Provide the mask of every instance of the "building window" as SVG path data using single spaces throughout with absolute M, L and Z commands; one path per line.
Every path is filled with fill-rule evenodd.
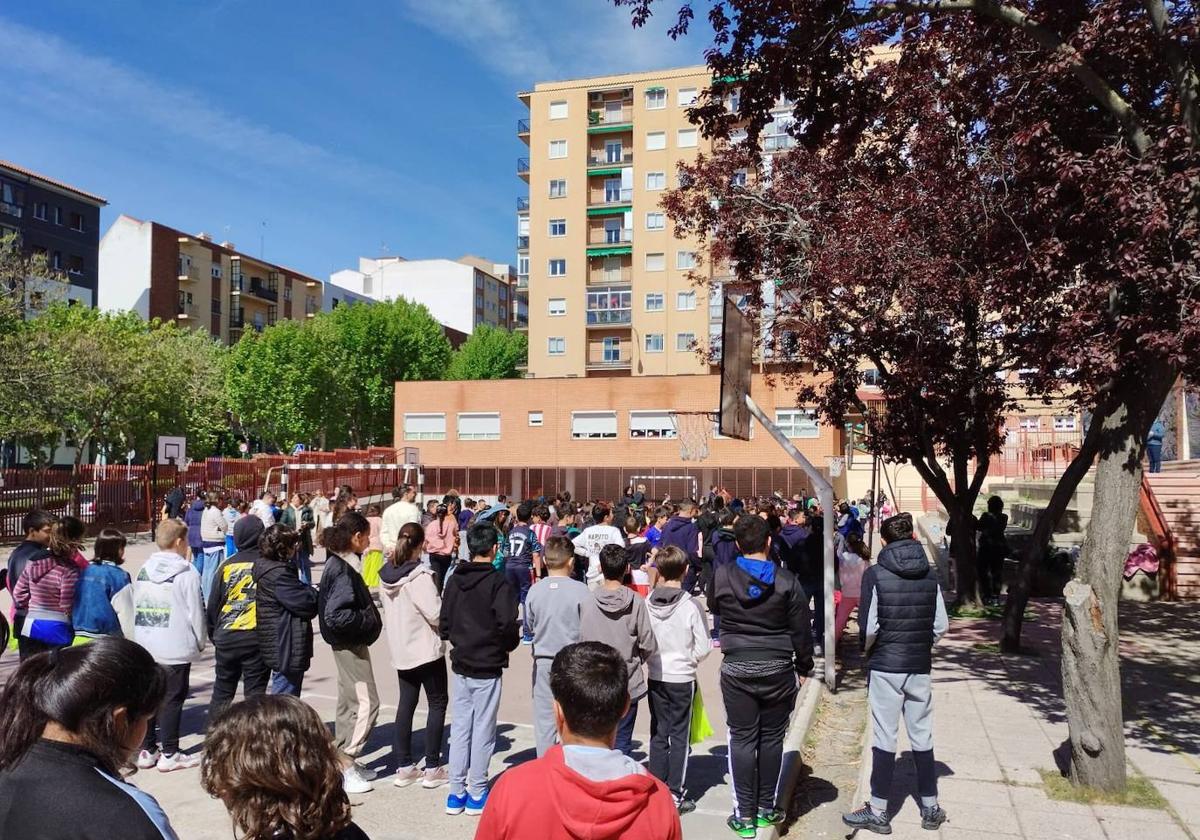
M 1022 431 L 1040 431 L 1041 421 L 1040 416 L 1022 416 L 1019 422 L 1019 426 Z
M 549 119 L 554 120 L 564 119 L 568 118 L 568 101 L 552 101 L 549 105 Z
M 731 178 L 731 186 L 745 188 L 747 181 L 747 170 L 743 168 L 735 171 L 735 172 Z
M 677 293 L 677 311 L 692 311 L 696 309 L 697 300 L 695 290 L 691 291 L 682 291 Z
M 877 388 L 881 386 L 881 378 L 878 369 L 874 368 L 870 368 L 865 370 L 861 371 L 861 382 L 866 387 Z
M 549 198 L 561 198 L 567 196 L 567 183 L 565 179 L 551 179 L 549 182 Z
M 667 105 L 667 92 L 665 88 L 658 87 L 649 89 L 645 93 L 645 107 L 649 110 L 653 110 L 664 109 Z
M 212 265 L 210 270 L 210 274 L 211 278 L 216 279 L 220 279 L 222 276 L 222 270 L 220 266 Z
M 1077 430 L 1077 418 L 1073 415 L 1061 415 L 1053 417 L 1053 427 L 1054 431 L 1069 432 L 1073 432 Z
M 677 434 L 674 423 L 669 412 L 665 410 L 653 410 L 635 411 L 631 410 L 629 414 L 630 422 L 630 438 L 675 438 Z
M 662 311 L 664 308 L 664 294 L 660 292 L 645 293 L 645 309 L 647 312 Z
M 646 176 L 646 190 L 653 191 L 664 190 L 666 187 L 666 174 L 663 172 L 648 172 Z
M 458 413 L 457 418 L 457 436 L 459 440 L 500 440 L 500 412 L 475 413 Z
M 666 132 L 649 132 L 646 136 L 646 150 L 662 150 L 666 148 Z
M 680 148 L 690 148 L 697 146 L 697 129 L 679 129 L 677 133 L 677 146 Z
M 665 214 L 660 212 L 650 212 L 646 214 L 646 226 L 647 230 L 660 230 L 665 229 Z
M 550 277 L 565 276 L 566 272 L 566 259 L 550 259 L 548 265 L 548 272 Z
M 518 256 L 517 269 L 518 277 L 528 277 L 529 272 L 530 260 L 527 255 Z
M 661 271 L 665 270 L 665 254 L 661 253 L 647 253 L 645 259 L 645 271 Z
M 64 213 L 62 207 L 56 206 L 53 213 L 53 220 L 55 225 L 64 225 Z
M 286 301 L 292 301 L 292 287 L 290 283 L 285 283 L 283 290 L 283 299 Z
M 71 212 L 70 217 L 70 226 L 72 230 L 79 232 L 85 232 L 85 220 L 83 214 Z
M 689 251 L 681 250 L 677 252 L 677 258 L 676 265 L 677 269 L 688 270 L 693 270 L 696 266 L 696 257 L 695 252 Z
M 405 413 L 404 418 L 404 439 L 409 440 L 446 440 L 446 419 L 444 413 Z
M 561 139 L 559 140 L 553 140 L 549 141 L 549 158 L 554 159 L 560 159 L 568 157 L 568 151 L 567 140 Z
M 813 439 L 821 436 L 815 410 L 810 409 L 776 409 L 775 422 L 782 432 L 789 438 L 802 438 Z
M 62 270 L 63 267 L 62 252 L 57 250 L 52 253 L 50 261 L 50 267 L 55 270 Z
M 46 221 L 48 217 L 48 204 L 44 202 L 38 202 L 33 205 L 33 217 L 38 220 Z
M 676 351 L 693 351 L 695 342 L 695 334 L 690 332 L 682 332 L 676 334 Z
M 681 88 L 678 91 L 678 105 L 681 107 L 690 107 L 696 104 L 697 96 L 697 88 L 693 87 Z
M 544 423 L 543 411 L 528 411 L 528 425 L 531 427 L 542 427 Z
M 562 237 L 566 235 L 567 229 L 567 224 L 566 219 L 551 219 L 549 222 L 549 236 L 554 237 Z
M 621 361 L 620 344 L 620 339 L 616 337 L 605 337 L 602 341 L 602 358 L 604 363 L 615 363 Z
M 566 314 L 566 300 L 563 298 L 551 298 L 548 302 L 548 315 L 553 316 L 562 316 Z
M 563 355 L 565 352 L 565 338 L 561 337 L 550 337 L 547 339 L 548 343 L 547 351 L 549 355 Z
M 592 411 L 590 412 L 572 412 L 571 419 L 571 436 L 575 439 L 611 439 L 617 437 L 617 413 L 613 411 Z
M 83 274 L 84 264 L 84 260 L 82 256 L 73 255 L 68 258 L 67 267 L 67 274 L 78 275 Z
M 655 333 L 657 334 L 645 334 L 645 352 L 650 353 L 660 353 L 664 351 L 664 335 Z

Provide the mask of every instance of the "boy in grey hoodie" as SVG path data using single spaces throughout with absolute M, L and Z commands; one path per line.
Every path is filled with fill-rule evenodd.
M 638 701 L 648 693 L 642 667 L 646 660 L 658 650 L 645 601 L 622 583 L 631 570 L 626 548 L 618 545 L 607 545 L 599 552 L 603 583 L 581 607 L 580 641 L 599 641 L 614 647 L 625 659 L 629 672 L 628 686 L 630 701 L 629 710 L 619 723 L 614 748 L 628 756 L 632 751 L 632 733 L 636 721 Z
M 159 550 L 152 554 L 138 574 L 133 585 L 135 617 L 134 640 L 149 652 L 163 668 L 167 677 L 167 690 L 157 715 L 150 720 L 137 766 L 144 769 L 155 767 L 162 772 L 195 767 L 200 763 L 200 755 L 185 755 L 179 751 L 179 731 L 182 709 L 189 690 L 190 666 L 204 649 L 206 637 L 206 615 L 201 596 L 201 575 L 188 560 L 188 527 L 178 520 L 168 519 L 159 524 L 156 531 L 156 542 Z M 162 752 L 158 750 L 160 725 Z
M 533 638 L 533 693 L 535 737 L 537 756 L 542 757 L 556 742 L 556 721 L 554 713 L 554 699 L 550 684 L 551 664 L 561 648 L 579 641 L 582 605 L 591 600 L 588 586 L 571 577 L 574 558 L 574 546 L 566 537 L 550 537 L 544 548 L 548 576 L 534 584 L 527 595 L 525 608 L 528 625 Z

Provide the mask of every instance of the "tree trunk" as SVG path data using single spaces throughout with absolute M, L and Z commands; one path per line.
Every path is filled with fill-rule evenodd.
M 951 553 L 954 560 L 956 596 L 956 604 L 977 607 L 982 605 L 979 589 L 974 519 L 971 510 L 972 506 L 959 503 L 949 514 L 948 531 L 951 537 Z
M 1062 631 L 1062 676 L 1072 752 L 1070 766 L 1073 783 L 1113 792 L 1125 790 L 1126 773 L 1120 681 L 1118 606 L 1123 569 L 1138 508 L 1145 437 L 1175 377 L 1172 368 L 1161 363 L 1145 371 L 1119 392 L 1115 407 L 1101 422 L 1102 452 L 1096 470 L 1092 513 L 1074 580 L 1066 586 Z

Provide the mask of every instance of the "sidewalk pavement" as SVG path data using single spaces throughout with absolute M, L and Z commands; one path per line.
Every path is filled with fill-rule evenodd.
M 996 621 L 955 619 L 946 638 L 936 647 L 933 672 L 935 751 L 939 776 L 939 795 L 950 820 L 937 833 L 921 830 L 916 795 L 915 771 L 903 731 L 891 809 L 896 840 L 1012 838 L 1031 840 L 1136 840 L 1200 840 L 1200 618 L 1194 604 L 1121 603 L 1122 659 L 1127 756 L 1131 771 L 1147 776 L 1169 804 L 1168 810 L 1082 804 L 1049 799 L 1038 770 L 1054 770 L 1068 732 L 1060 688 L 1058 603 L 1031 603 L 1037 619 L 1026 624 L 1024 643 L 1038 655 L 1001 656 L 995 651 Z M 870 766 L 870 737 L 867 733 L 858 801 L 866 799 Z

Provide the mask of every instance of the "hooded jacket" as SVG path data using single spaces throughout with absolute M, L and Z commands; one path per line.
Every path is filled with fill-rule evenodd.
M 785 567 L 796 576 L 803 576 L 806 572 L 806 542 L 811 532 L 808 528 L 789 522 L 782 526 L 777 538 L 773 542 L 773 546 L 777 548 L 779 557 Z
M 205 647 L 205 611 L 201 596 L 200 575 L 189 561 L 174 552 L 158 551 L 151 555 L 136 577 L 134 584 L 134 601 L 135 617 L 134 640 L 151 653 L 159 664 L 187 664 L 196 660 Z
M 493 679 L 500 677 L 503 669 L 508 666 L 508 655 L 520 642 L 517 608 L 518 599 L 505 577 L 489 563 L 471 562 L 459 564 L 445 582 L 439 619 L 439 637 L 451 643 L 450 659 L 455 673 L 468 678 Z
M 592 598 L 581 604 L 580 641 L 598 641 L 609 645 L 620 653 L 628 669 L 629 697 L 634 701 L 648 693 L 642 666 L 658 649 L 645 601 L 625 586 L 616 589 L 597 589 L 592 592 Z
M 647 603 L 651 626 L 658 650 L 648 658 L 649 680 L 673 683 L 691 683 L 695 680 L 697 664 L 711 653 L 712 645 L 707 616 L 699 601 L 679 587 L 658 587 L 649 596 Z
M 203 499 L 195 499 L 183 516 L 188 529 L 188 545 L 195 552 L 203 548 L 202 529 L 203 517 L 206 505 Z
M 386 563 L 380 571 L 383 622 L 393 667 L 398 670 L 410 670 L 432 661 L 441 659 L 444 654 L 444 645 L 437 631 L 442 601 L 437 591 L 433 570 L 416 559 L 399 566 Z
M 544 840 L 680 840 L 682 836 L 679 816 L 668 788 L 634 762 L 610 751 L 555 745 L 541 758 L 521 764 L 502 774 L 490 794 L 475 836 L 476 840 L 523 840 L 535 837 Z
M 318 594 L 317 589 L 299 580 L 295 565 L 258 556 L 254 563 L 253 578 L 255 586 L 256 632 L 260 653 L 265 664 L 273 671 L 290 674 L 305 672 L 310 664 L 313 652 L 313 635 L 312 620 L 318 613 Z M 258 517 L 245 517 L 259 522 Z
M 659 546 L 662 547 L 674 545 L 682 549 L 688 557 L 692 566 L 700 564 L 701 558 L 698 553 L 700 546 L 699 537 L 700 531 L 691 519 L 683 516 L 673 516 L 664 526 Z
M 738 557 L 735 562 L 715 569 L 708 593 L 710 610 L 721 618 L 721 650 L 727 660 L 790 660 L 798 674 L 807 675 L 813 667 L 811 621 L 803 588 L 792 573 L 767 560 Z
M 207 607 L 207 628 L 209 637 L 217 648 L 258 647 L 256 589 L 253 574 L 254 567 L 260 558 L 259 541 L 264 530 L 261 520 L 256 517 L 243 517 L 234 525 L 234 539 L 237 552 L 222 562 L 215 575 Z
M 374 644 L 382 630 L 382 620 L 362 575 L 344 558 L 331 552 L 328 556 L 320 581 L 319 594 L 319 622 L 322 638 L 336 650 Z
M 7 587 L 13 591 L 26 564 L 49 554 L 49 549 L 45 546 L 31 540 L 23 540 L 10 554 L 7 565 Z M 14 604 L 14 616 L 24 613 L 16 609 Z
M 866 670 L 889 673 L 926 674 L 931 671 L 931 650 L 934 643 L 947 631 L 948 619 L 938 580 L 921 544 L 912 538 L 889 542 L 880 553 L 876 564 L 867 569 L 863 576 L 859 615 L 867 617 L 860 621 L 860 645 L 867 654 Z
M 74 563 L 48 553 L 26 564 L 13 590 L 13 599 L 17 613 L 24 616 L 20 632 L 23 636 L 54 645 L 70 644 L 74 635 L 71 616 L 80 570 Z
M 733 529 L 728 527 L 721 527 L 714 531 L 710 539 L 710 544 L 712 548 L 712 563 L 714 568 L 734 562 L 740 554 Z
M 133 587 L 130 575 L 116 564 L 106 561 L 91 563 L 80 575 L 71 616 L 75 633 L 90 636 L 114 635 L 132 638 L 134 629 Z

